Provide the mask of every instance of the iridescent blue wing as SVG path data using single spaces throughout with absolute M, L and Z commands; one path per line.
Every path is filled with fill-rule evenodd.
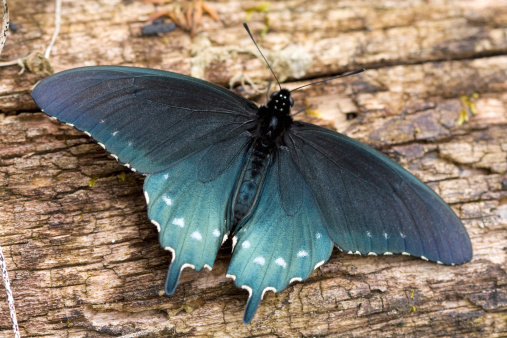
M 254 213 L 241 227 L 232 241 L 235 245 L 233 255 L 228 270 L 228 276 L 234 279 L 236 286 L 248 290 L 249 296 L 244 316 L 244 323 L 249 323 L 252 319 L 260 302 L 266 291 L 282 292 L 291 282 L 306 280 L 314 269 L 326 262 L 332 251 L 333 244 L 327 233 L 310 188 L 303 178 L 292 159 L 287 148 L 282 146 L 275 154 L 265 181 L 265 184 Z
M 437 194 L 408 172 L 378 152 L 346 136 L 317 126 L 304 123 L 295 123 L 285 139 L 295 162 L 310 186 L 325 222 L 327 232 L 337 247 L 346 252 L 364 255 L 379 255 L 400 254 L 411 255 L 443 264 L 462 264 L 472 259 L 472 249 L 470 239 L 461 221 L 452 210 Z
M 33 89 L 32 97 L 45 113 L 90 135 L 122 163 L 142 173 L 154 173 L 165 169 L 168 165 L 188 155 L 205 148 L 225 138 L 254 119 L 258 108 L 252 102 L 223 88 L 204 81 L 179 74 L 159 70 L 113 66 L 98 66 L 73 69 L 58 73 L 43 80 Z
M 172 252 L 172 260 L 166 282 L 166 293 L 170 295 L 174 293 L 181 271 L 186 267 L 190 267 L 198 271 L 205 267 L 211 270 L 218 250 L 230 231 L 226 211 L 235 182 L 233 178 L 237 176 L 243 165 L 251 137 L 248 132 L 244 132 L 239 136 L 219 142 L 184 159 L 175 163 L 160 173 L 146 176 L 144 187 L 144 191 L 148 206 L 148 215 L 159 231 L 159 240 L 162 247 Z

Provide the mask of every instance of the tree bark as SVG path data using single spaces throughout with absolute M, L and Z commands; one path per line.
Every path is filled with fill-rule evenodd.
M 387 154 L 437 191 L 454 208 L 469 232 L 474 250 L 474 260 L 461 266 L 443 266 L 406 256 L 360 257 L 334 251 L 328 263 L 316 270 L 306 282 L 293 284 L 280 294 L 267 293 L 251 325 L 242 325 L 242 314 L 248 292 L 236 288 L 225 276 L 231 249 L 221 249 L 212 272 L 184 270 L 175 295 L 165 296 L 163 290 L 170 254 L 159 247 L 156 229 L 148 222 L 142 190 L 143 177 L 122 167 L 88 136 L 41 113 L 28 94 L 35 83 L 46 75 L 42 69 L 18 73 L 18 66 L 0 67 L 0 243 L 6 256 L 22 336 L 108 337 L 113 336 L 285 336 L 501 336 L 507 334 L 507 174 L 507 9 L 501 1 L 361 1 L 272 1 L 268 12 L 252 11 L 249 26 L 279 77 L 290 88 L 363 67 L 369 69 L 361 75 L 309 87 L 294 93 L 295 111 L 309 107 L 318 114 L 296 117 L 336 129 Z M 218 23 L 205 13 L 193 36 L 180 29 L 162 36 L 144 37 L 140 30 L 153 12 L 185 3 L 157 5 L 140 1 L 83 0 L 62 2 L 62 26 L 49 60 L 55 71 L 88 65 L 105 64 L 151 67 L 179 72 L 227 86 L 231 80 L 247 79 L 263 89 L 272 77 L 242 26 L 247 11 L 260 3 L 231 0 L 207 3 L 221 16 Z M 10 1 L 11 19 L 18 29 L 9 33 L 2 60 L 21 57 L 46 48 L 54 31 L 54 1 Z M 0 297 L 0 336 L 11 337 L 11 327 L 6 298 L 2 290 Z M 262 104 L 265 95 L 248 84 L 235 89 Z M 458 126 L 460 111 L 472 108 L 474 103 L 477 113 L 467 122 Z M 268 21 L 270 31 L 262 38 L 259 34 Z

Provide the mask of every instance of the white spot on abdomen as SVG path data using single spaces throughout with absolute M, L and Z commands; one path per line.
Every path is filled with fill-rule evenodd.
M 194 231 L 191 235 L 192 238 L 196 240 L 200 241 L 202 240 L 202 236 L 200 232 L 196 231 Z
M 275 260 L 275 264 L 276 264 L 284 268 L 286 268 L 287 265 L 285 261 L 282 257 L 280 257 Z
M 173 225 L 176 225 L 180 227 L 181 228 L 183 228 L 185 224 L 184 223 L 184 218 L 175 218 L 172 222 Z
M 256 257 L 253 261 L 255 263 L 262 266 L 265 264 L 265 258 L 261 256 Z

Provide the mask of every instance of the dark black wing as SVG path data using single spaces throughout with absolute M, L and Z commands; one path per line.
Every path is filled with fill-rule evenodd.
M 383 155 L 361 143 L 343 135 L 314 125 L 296 122 L 285 137 L 294 161 L 298 166 L 313 192 L 329 235 L 337 247 L 346 252 L 367 255 L 407 254 L 444 264 L 462 264 L 472 259 L 472 249 L 470 239 L 461 221 L 447 204 L 433 191 L 415 177 Z
M 258 107 L 250 101 L 223 88 L 201 80 L 179 74 L 159 70 L 111 66 L 77 68 L 59 73 L 42 80 L 32 92 L 32 97 L 45 113 L 61 121 L 74 126 L 90 135 L 122 162 L 142 173 L 154 173 L 163 170 L 176 161 L 220 141 L 240 134 L 251 127 Z

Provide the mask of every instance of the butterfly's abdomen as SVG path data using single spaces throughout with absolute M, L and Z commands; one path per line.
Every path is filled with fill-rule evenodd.
M 254 142 L 251 153 L 246 163 L 245 169 L 239 178 L 236 193 L 232 204 L 233 208 L 233 227 L 236 227 L 244 217 L 248 215 L 255 203 L 263 184 L 263 180 L 267 168 L 270 162 L 270 152 L 268 148 L 262 146 L 260 142 Z

